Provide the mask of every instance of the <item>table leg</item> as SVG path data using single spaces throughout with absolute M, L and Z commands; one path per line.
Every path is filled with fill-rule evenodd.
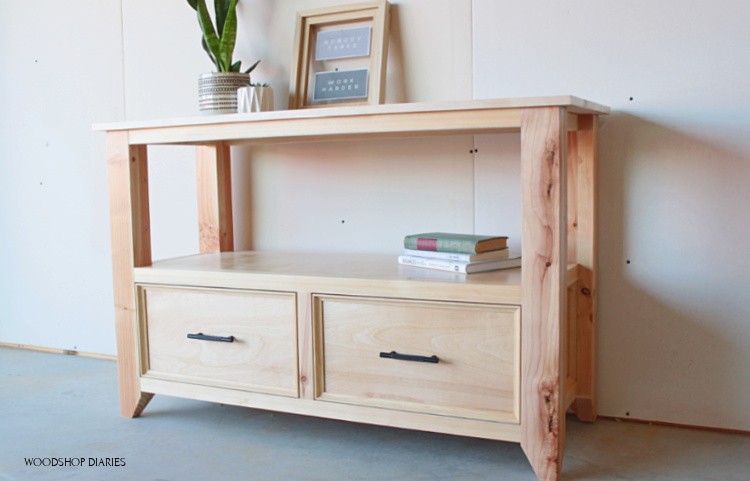
M 136 325 L 136 309 L 133 268 L 151 265 L 151 250 L 148 184 L 147 150 L 145 145 L 130 145 L 127 132 L 108 132 L 106 141 L 109 184 L 111 233 L 112 245 L 114 297 L 121 415 L 127 417 L 138 417 L 153 395 L 140 390 L 138 347 L 138 337 Z

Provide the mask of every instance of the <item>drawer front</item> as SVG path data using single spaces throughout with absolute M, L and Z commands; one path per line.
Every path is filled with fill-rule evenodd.
M 290 396 L 298 396 L 296 342 L 296 299 L 293 293 L 272 293 L 223 289 L 209 289 L 151 286 L 138 286 L 139 322 L 141 333 L 141 371 L 143 376 L 176 381 Z
M 520 367 L 520 306 L 357 298 L 334 296 L 317 296 L 315 300 L 317 399 L 466 418 L 517 423 Z

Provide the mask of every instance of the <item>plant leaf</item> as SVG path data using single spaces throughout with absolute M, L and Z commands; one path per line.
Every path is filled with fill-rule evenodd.
M 205 37 L 202 37 L 201 40 L 202 45 L 204 50 L 208 55 L 212 62 L 215 66 L 218 72 L 220 70 L 220 66 L 217 59 L 215 57 L 213 53 L 207 45 Z
M 238 61 L 231 65 L 231 72 L 240 72 L 241 66 L 241 61 Z
M 257 66 L 260 62 L 260 60 L 258 60 L 248 68 L 245 72 L 245 73 L 249 73 L 253 71 Z
M 224 25 L 223 33 L 219 43 L 219 55 L 220 63 L 225 67 L 224 71 L 228 71 L 231 67 L 232 63 L 232 58 L 236 42 L 237 28 L 236 6 L 238 0 L 230 0 L 230 3 Z
M 214 5 L 216 21 L 217 33 L 220 38 L 223 36 L 224 27 L 226 18 L 231 5 L 231 0 L 214 0 Z
M 195 10 L 197 10 L 197 0 L 187 0 L 187 3 Z
M 197 0 L 197 6 L 198 20 L 201 27 L 206 44 L 216 60 L 219 71 L 227 71 L 229 66 L 228 64 L 231 60 L 225 63 L 221 53 L 221 43 L 215 31 L 204 0 Z

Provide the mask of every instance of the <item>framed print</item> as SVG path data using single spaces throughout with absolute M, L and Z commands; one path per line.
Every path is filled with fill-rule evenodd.
M 295 40 L 295 50 L 291 69 L 289 109 L 331 106 L 377 104 L 384 103 L 390 4 L 385 0 L 317 9 L 298 13 Z

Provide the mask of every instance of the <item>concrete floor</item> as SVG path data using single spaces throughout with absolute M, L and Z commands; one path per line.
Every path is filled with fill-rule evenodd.
M 465 480 L 532 481 L 536 479 L 519 446 L 514 444 L 355 424 L 158 396 L 154 397 L 141 419 L 122 419 L 118 414 L 115 362 L 0 348 L 0 480 L 98 480 L 181 481 L 260 480 L 267 481 L 360 480 Z M 697 480 L 746 481 L 750 479 L 750 436 L 600 420 L 588 426 L 569 418 L 567 448 L 564 465 L 564 480 Z M 26 466 L 25 458 L 41 458 L 35 462 L 52 462 L 48 458 L 84 458 L 83 466 Z M 125 466 L 89 466 L 93 459 L 121 458 Z

